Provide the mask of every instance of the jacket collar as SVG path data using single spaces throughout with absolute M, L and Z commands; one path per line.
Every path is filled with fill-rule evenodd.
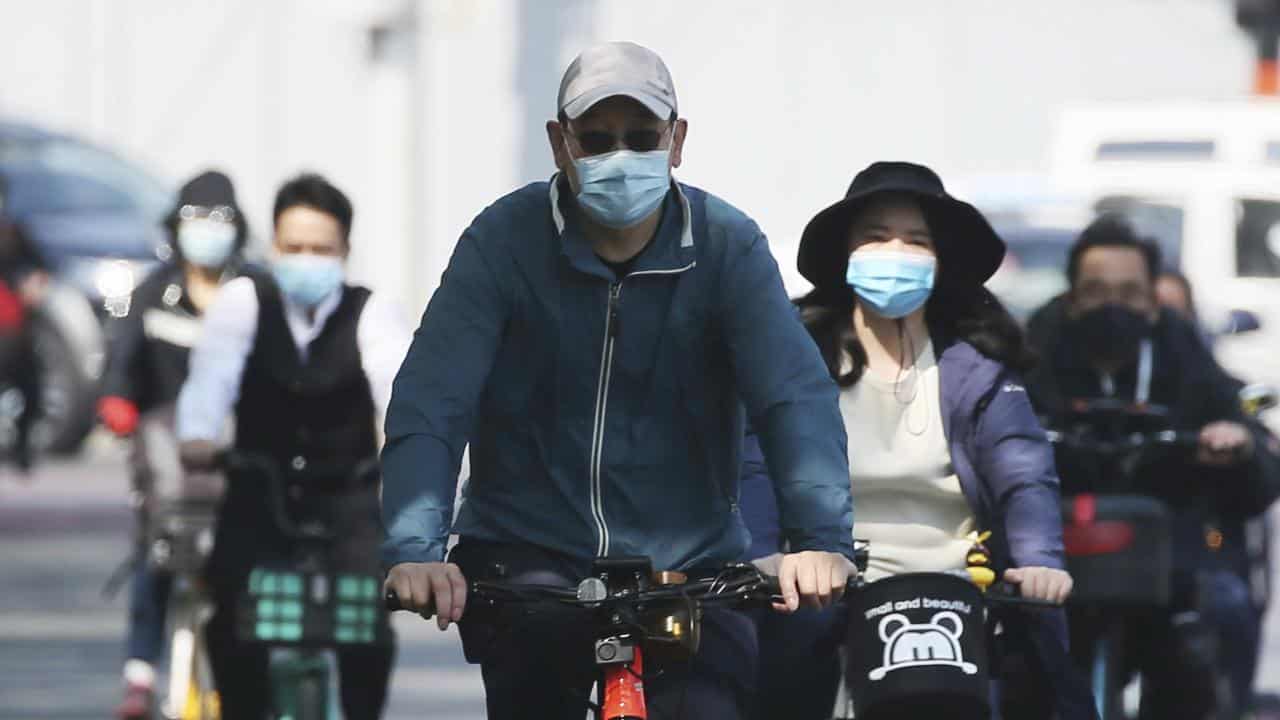
M 693 223 L 690 201 L 680 184 L 672 181 L 672 191 L 663 201 L 662 216 L 655 236 L 642 252 L 630 274 L 675 274 L 691 268 L 694 263 Z M 573 207 L 571 196 L 562 197 L 560 189 L 561 182 L 568 182 L 558 173 L 549 182 L 549 199 L 553 221 L 557 235 L 561 240 L 561 250 L 573 267 L 582 272 L 612 280 L 614 276 L 595 253 L 582 233 L 575 213 L 565 213 L 566 206 Z

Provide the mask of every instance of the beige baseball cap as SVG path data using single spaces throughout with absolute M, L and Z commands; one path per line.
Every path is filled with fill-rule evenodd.
M 676 94 L 670 74 L 663 60 L 652 50 L 631 42 L 615 41 L 594 46 L 584 51 L 571 63 L 563 76 L 558 95 L 558 109 L 570 119 L 576 119 L 601 100 L 620 95 L 635 99 L 661 119 L 666 119 L 677 112 Z

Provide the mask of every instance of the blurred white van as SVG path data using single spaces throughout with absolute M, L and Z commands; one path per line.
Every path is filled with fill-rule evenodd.
M 1158 240 L 1170 265 L 1181 269 L 1192 283 L 1201 315 L 1210 327 L 1221 326 L 1236 308 L 1254 313 L 1261 323 L 1261 331 L 1222 337 L 1216 346 L 1223 365 L 1245 380 L 1280 384 L 1280 101 L 1251 99 L 1238 101 L 1116 105 L 1071 108 L 1062 113 L 1050 153 L 1050 175 L 1054 189 L 1082 201 L 1091 211 L 1116 210 L 1129 216 L 1140 232 Z

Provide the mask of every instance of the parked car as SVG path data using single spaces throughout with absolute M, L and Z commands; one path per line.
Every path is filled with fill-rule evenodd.
M 33 434 L 38 448 L 54 452 L 69 452 L 77 449 L 94 424 L 94 413 L 107 342 L 106 319 L 128 314 L 133 289 L 154 266 L 172 254 L 159 222 L 172 203 L 172 191 L 166 183 L 109 151 L 78 139 L 24 124 L 0 121 L 0 170 L 9 190 L 6 212 L 22 229 L 54 279 L 47 300 L 32 320 L 41 385 L 42 415 Z M 14 389 L 0 387 L 0 436 L 11 427 L 22 402 Z

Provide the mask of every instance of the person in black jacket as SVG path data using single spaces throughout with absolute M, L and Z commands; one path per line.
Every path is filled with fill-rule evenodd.
M 173 260 L 155 270 L 135 291 L 129 312 L 113 330 L 98 413 L 105 426 L 120 437 L 133 436 L 133 485 L 140 509 L 139 526 L 144 527 L 153 489 L 166 482 L 164 467 L 177 467 L 158 460 L 167 450 L 176 462 L 176 440 L 166 444 L 164 437 L 172 433 L 173 407 L 188 371 L 188 355 L 199 334 L 201 316 L 223 283 L 243 273 L 242 250 L 247 238 L 247 226 L 236 200 L 232 182 L 222 173 L 210 170 L 195 177 L 181 188 L 176 204 L 164 222 L 174 249 Z M 156 661 L 162 652 L 167 602 L 172 576 L 152 570 L 144 558 L 138 558 L 133 576 L 125 669 L 126 694 L 116 713 L 122 720 L 151 717 Z M 157 432 L 136 433 L 141 424 L 156 427 Z
M 1245 536 L 1248 548 L 1232 548 L 1245 557 L 1235 557 L 1234 568 L 1248 585 L 1254 613 L 1229 613 L 1220 618 L 1211 613 L 1210 621 L 1220 625 L 1220 633 L 1232 650 L 1222 658 L 1224 669 L 1230 679 L 1234 700 L 1241 705 L 1254 702 L 1253 686 L 1261 650 L 1262 625 L 1269 599 L 1269 581 L 1265 579 L 1271 577 L 1271 528 L 1265 513 L 1261 513 L 1236 534 Z M 1158 277 L 1156 290 L 1159 303 L 1193 325 L 1211 348 L 1214 337 L 1201 324 L 1193 290 L 1188 278 L 1175 271 L 1166 270 Z M 1265 441 L 1258 445 L 1257 451 L 1273 487 L 1280 486 L 1280 439 L 1255 415 L 1248 418 L 1249 426 Z M 1231 382 L 1238 395 L 1247 387 L 1241 379 L 1231 376 Z
M 1270 454 L 1259 450 L 1266 439 L 1244 415 L 1237 396 L 1238 384 L 1218 366 L 1196 328 L 1157 303 L 1155 285 L 1160 266 L 1159 250 L 1118 217 L 1104 215 L 1083 232 L 1071 252 L 1068 269 L 1069 291 L 1033 315 L 1027 333 L 1043 361 L 1028 378 L 1028 390 L 1038 411 L 1053 421 L 1066 417 L 1075 399 L 1109 398 L 1169 408 L 1171 428 L 1199 434 L 1195 452 L 1147 458 L 1136 469 L 1136 488 L 1165 500 L 1173 511 L 1174 607 L 1130 624 L 1131 663 L 1143 671 L 1143 718 L 1204 718 L 1223 702 L 1217 692 L 1218 664 L 1202 642 L 1205 624 L 1180 622 L 1185 610 L 1198 609 L 1212 630 L 1227 638 L 1227 653 L 1247 652 L 1227 629 L 1245 627 L 1254 612 L 1243 576 L 1245 522 L 1266 508 L 1274 496 Z M 1065 493 L 1071 493 L 1081 480 L 1097 476 L 1098 466 L 1088 457 L 1060 450 L 1057 458 Z M 1072 618 L 1072 650 L 1085 647 L 1090 628 L 1083 618 Z
M 23 398 L 23 409 L 17 420 L 11 460 L 22 472 L 29 470 L 32 462 L 31 431 L 40 410 L 40 391 L 31 320 L 32 313 L 43 302 L 49 280 L 46 263 L 34 247 L 18 222 L 10 217 L 7 211 L 8 187 L 4 178 L 0 175 L 0 375 L 19 390 Z

